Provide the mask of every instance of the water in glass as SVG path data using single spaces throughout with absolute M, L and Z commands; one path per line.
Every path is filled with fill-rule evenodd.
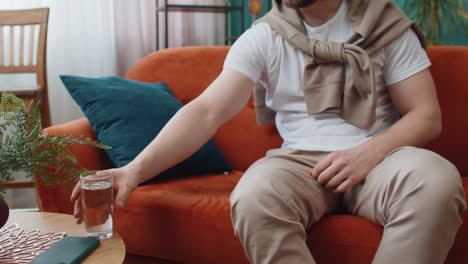
M 112 209 L 113 195 L 112 182 L 103 180 L 89 180 L 87 176 L 81 186 L 81 190 L 84 219 L 87 236 L 92 237 L 96 237 L 100 239 L 106 239 L 112 237 Z

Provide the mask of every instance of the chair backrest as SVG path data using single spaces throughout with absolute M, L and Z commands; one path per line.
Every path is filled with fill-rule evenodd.
M 430 69 L 434 77 L 443 115 L 443 132 L 441 137 L 432 143 L 429 148 L 442 155 L 455 164 L 463 176 L 468 176 L 468 164 L 465 160 L 468 156 L 468 139 L 465 135 L 468 130 L 468 47 L 433 46 L 429 48 L 429 55 L 434 65 Z M 217 76 L 222 70 L 223 62 L 230 47 L 185 47 L 159 51 L 147 56 L 141 60 L 126 74 L 126 78 L 144 82 L 166 82 L 177 98 L 185 104 L 199 95 Z M 253 162 L 264 155 L 266 150 L 280 146 L 281 140 L 274 126 L 257 126 L 252 100 L 239 114 L 219 129 L 214 139 L 227 159 L 234 168 L 243 170 L 250 166 Z
M 45 127 L 50 125 L 50 117 L 47 86 L 46 71 L 46 49 L 48 20 L 49 8 L 37 8 L 39 9 L 15 10 L 0 10 L 0 73 L 35 73 L 36 75 L 39 94 L 27 94 L 28 92 L 13 89 L 15 94 L 26 96 L 34 96 L 41 100 L 43 124 Z

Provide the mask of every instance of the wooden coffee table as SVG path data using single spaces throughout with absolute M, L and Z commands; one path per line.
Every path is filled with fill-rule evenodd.
M 84 225 L 77 225 L 73 216 L 71 215 L 55 213 L 33 212 L 14 212 L 10 211 L 10 216 L 5 226 L 8 226 L 14 223 L 16 223 L 23 229 L 28 231 L 38 229 L 41 233 L 48 232 L 66 232 L 67 235 L 85 237 L 85 232 Z M 102 240 L 97 248 L 80 263 L 84 264 L 111 264 L 122 263 L 125 257 L 125 245 L 119 234 L 114 231 L 113 236 L 107 240 Z

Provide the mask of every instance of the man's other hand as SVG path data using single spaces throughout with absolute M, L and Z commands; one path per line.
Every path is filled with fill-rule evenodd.
M 310 173 L 321 184 L 337 193 L 343 193 L 356 184 L 360 183 L 368 174 L 375 167 L 384 159 L 385 155 L 374 148 L 369 144 L 364 143 L 356 147 L 340 151 L 333 152 L 320 161 Z

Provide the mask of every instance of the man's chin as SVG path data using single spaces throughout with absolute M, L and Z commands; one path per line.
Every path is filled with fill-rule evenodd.
M 305 8 L 310 6 L 319 0 L 287 0 L 283 2 L 287 7 L 292 8 Z

